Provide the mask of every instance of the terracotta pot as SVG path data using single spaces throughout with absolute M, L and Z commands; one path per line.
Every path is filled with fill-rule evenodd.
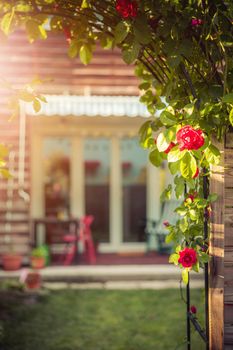
M 29 272 L 25 280 L 26 287 L 29 289 L 39 289 L 41 286 L 41 277 L 39 273 L 35 272 Z
M 12 271 L 20 269 L 20 268 L 22 264 L 22 256 L 15 254 L 7 254 L 2 256 L 2 260 L 3 268 L 8 271 Z
M 31 256 L 31 264 L 32 268 L 37 269 L 41 269 L 45 267 L 45 258 L 43 257 L 39 257 Z

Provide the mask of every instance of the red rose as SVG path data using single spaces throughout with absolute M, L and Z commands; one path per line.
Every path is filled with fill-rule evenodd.
M 199 168 L 197 166 L 196 172 L 193 176 L 192 178 L 194 178 L 198 177 L 199 173 Z
M 197 309 L 196 306 L 192 305 L 190 308 L 191 313 L 196 314 L 197 313 Z
M 204 139 L 202 130 L 193 128 L 189 125 L 186 125 L 179 130 L 176 135 L 178 144 L 179 144 L 179 148 L 181 151 L 185 149 L 192 150 L 197 150 L 201 147 L 202 147 L 204 143 Z
M 116 9 L 119 14 L 124 18 L 132 18 L 137 16 L 138 10 L 138 6 L 136 1 L 134 0 L 117 0 L 116 3 Z
M 186 268 L 191 267 L 197 262 L 197 256 L 196 251 L 192 248 L 188 248 L 188 247 L 179 252 L 179 257 L 180 255 L 178 262 L 183 265 L 182 266 Z
M 167 154 L 169 153 L 171 149 L 175 146 L 175 143 L 171 142 L 168 147 L 164 152 Z

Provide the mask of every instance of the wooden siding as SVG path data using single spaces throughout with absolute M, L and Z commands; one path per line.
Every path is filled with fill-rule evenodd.
M 45 82 L 37 88 L 41 93 L 50 94 L 93 95 L 139 95 L 138 80 L 134 74 L 134 65 L 128 66 L 124 63 L 118 50 L 110 51 L 97 47 L 91 64 L 87 66 L 83 65 L 78 58 L 70 59 L 67 54 L 68 47 L 64 35 L 50 35 L 47 41 L 40 40 L 32 44 L 28 42 L 24 33 L 18 32 L 5 41 L 1 37 L 0 72 L 0 77 L 11 83 L 18 89 L 36 77 L 40 77 Z M 13 249 L 27 256 L 30 249 L 30 225 L 29 216 L 30 202 L 25 201 L 20 195 L 18 180 L 19 133 L 19 118 L 9 122 L 9 110 L 8 106 L 9 90 L 1 84 L 0 91 L 0 117 L 1 143 L 6 143 L 15 154 L 14 164 L 10 164 L 14 176 L 11 182 L 0 178 L 0 254 L 9 249 L 9 235 L 14 243 Z M 27 124 L 26 136 L 25 179 L 24 191 L 30 194 L 30 176 L 31 172 L 30 165 L 29 129 Z
M 36 76 L 39 76 L 44 82 L 40 89 L 43 93 L 54 94 L 72 94 L 81 95 L 85 94 L 96 95 L 138 95 L 138 80 L 134 74 L 134 65 L 127 66 L 123 61 L 118 49 L 111 50 L 107 50 L 97 47 L 90 65 L 85 66 L 80 62 L 79 58 L 72 59 L 67 56 L 68 45 L 63 35 L 50 35 L 46 41 L 40 40 L 30 45 L 23 33 L 17 33 L 11 36 L 8 41 L 1 42 L 0 69 L 0 76 L 17 86 L 27 83 Z
M 225 158 L 225 181 L 224 185 L 225 193 L 225 214 L 224 218 L 225 232 L 225 247 L 224 270 L 224 319 L 225 323 L 224 330 L 224 341 L 226 348 L 233 348 L 233 149 L 232 144 L 233 138 L 233 134 L 229 133 L 226 139 Z
M 217 193 L 219 197 L 217 201 L 212 204 L 211 221 L 210 243 L 209 250 L 211 258 L 209 266 L 209 332 L 210 340 L 209 349 L 214 350 L 219 350 L 223 349 L 224 316 L 224 301 L 223 297 L 224 291 L 224 266 L 223 262 L 224 256 L 224 183 L 224 155 L 222 154 L 220 165 L 213 167 L 210 182 L 210 193 Z M 218 143 L 217 147 L 223 150 L 223 145 Z

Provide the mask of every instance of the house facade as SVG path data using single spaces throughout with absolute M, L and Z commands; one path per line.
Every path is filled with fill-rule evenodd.
M 98 48 L 91 64 L 85 68 L 77 59 L 69 59 L 67 55 L 67 43 L 62 36 L 53 36 L 45 41 L 38 41 L 32 45 L 28 43 L 23 33 L 17 33 L 1 46 L 1 73 L 5 80 L 19 87 L 31 81 L 37 75 L 44 82 L 38 88 L 47 100 L 39 113 L 35 113 L 29 104 L 21 105 L 18 117 L 9 122 L 6 102 L 8 97 L 4 89 L 1 94 L 1 125 L 3 132 L 2 141 L 10 146 L 9 167 L 14 176 L 7 180 L 1 179 L 0 187 L 1 199 L 0 206 L 1 220 L 1 252 L 7 250 L 10 242 L 14 249 L 26 255 L 30 248 L 32 218 L 55 217 L 61 219 L 72 217 L 81 217 L 87 214 L 94 214 L 93 234 L 100 244 L 99 248 L 101 252 L 141 252 L 147 249 L 144 232 L 146 217 L 158 221 L 160 213 L 159 195 L 164 185 L 164 171 L 149 164 L 147 152 L 140 147 L 138 140 L 138 131 L 140 126 L 149 116 L 144 106 L 139 103 L 138 82 L 134 75 L 133 68 L 124 64 L 118 51 L 105 51 Z M 49 242 L 53 234 L 40 228 L 38 243 Z M 156 242 L 151 242 L 153 248 Z

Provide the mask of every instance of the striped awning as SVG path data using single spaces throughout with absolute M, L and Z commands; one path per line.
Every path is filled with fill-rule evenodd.
M 142 117 L 146 118 L 151 116 L 150 115 L 145 105 L 139 102 L 139 97 L 135 96 L 81 96 L 59 95 L 45 95 L 47 103 L 42 103 L 42 109 L 37 113 L 35 113 L 32 107 L 28 103 L 26 106 L 26 113 L 32 115 L 55 116 L 53 115 L 66 116 L 70 115 L 75 116 L 91 116 L 89 117 L 101 116 L 106 117 L 111 116 L 122 117 L 120 116 L 137 117 Z

